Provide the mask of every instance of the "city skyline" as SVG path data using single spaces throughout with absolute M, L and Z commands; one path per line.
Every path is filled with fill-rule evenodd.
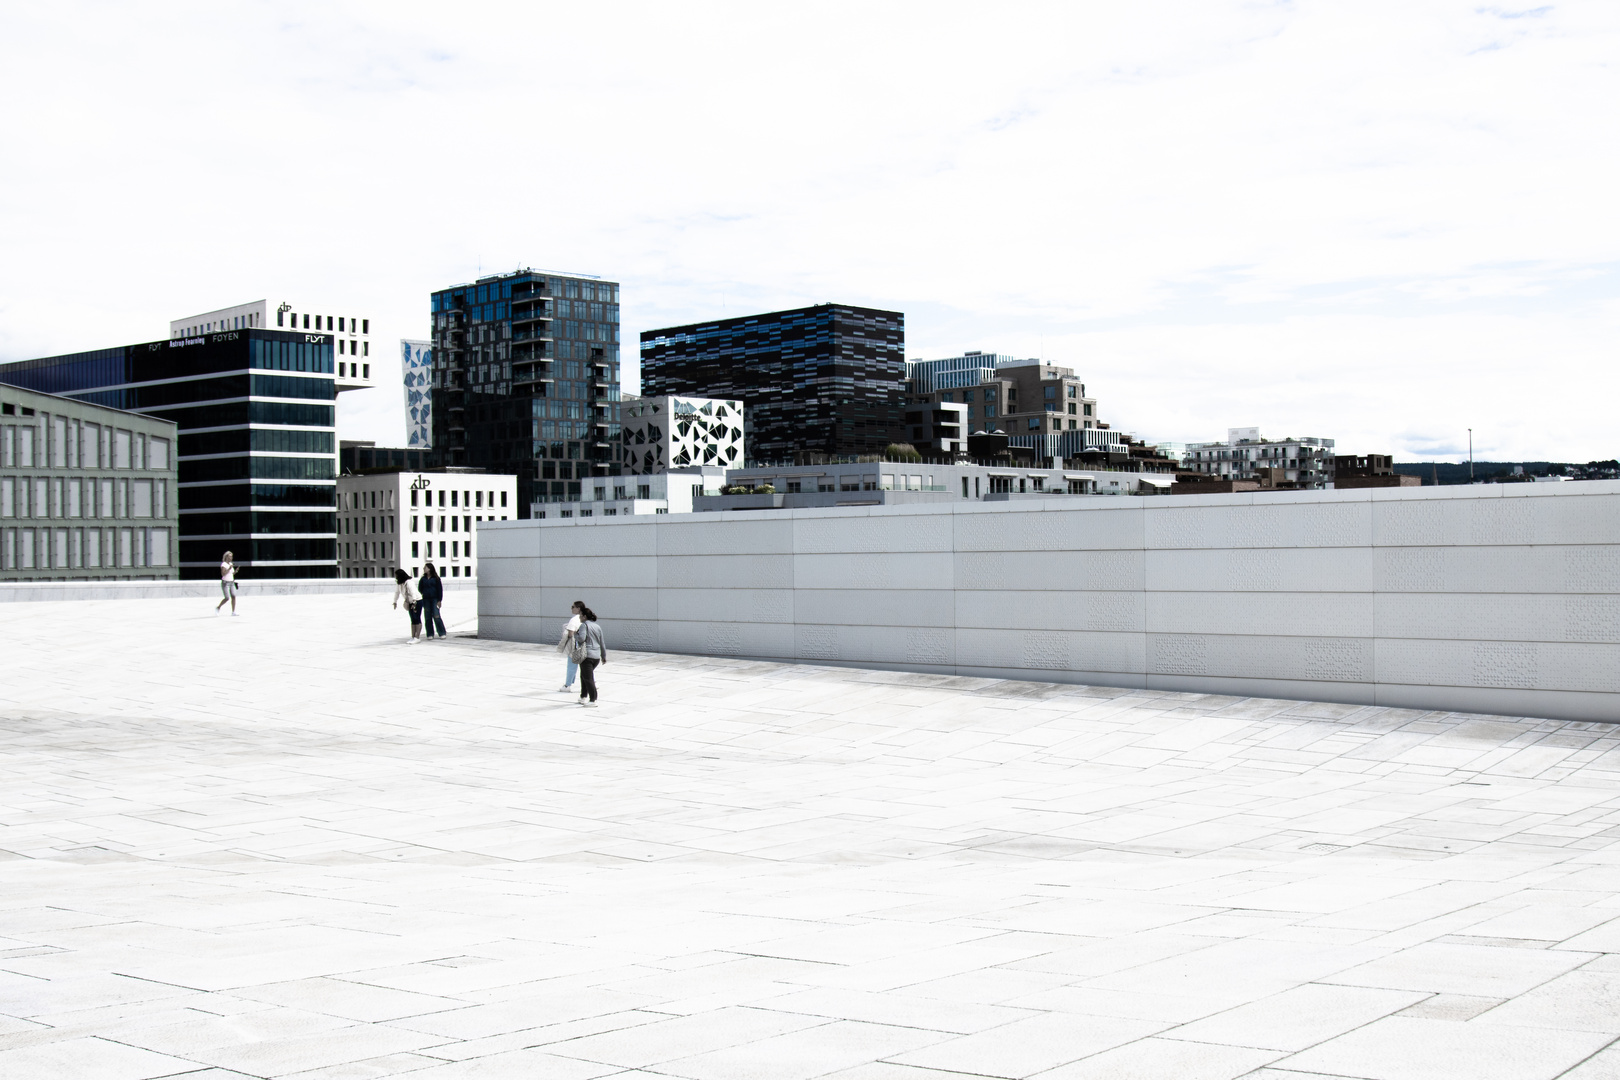
M 430 291 L 521 266 L 596 274 L 623 284 L 622 333 L 831 302 L 905 312 L 909 359 L 992 349 L 1074 368 L 1110 406 L 1110 423 L 1152 439 L 1212 440 L 1233 424 L 1334 437 L 1344 451 L 1458 461 L 1473 427 L 1477 458 L 1592 460 L 1615 455 L 1606 413 L 1620 238 L 1606 204 L 1616 176 L 1614 153 L 1588 133 L 1612 125 L 1619 76 L 1601 63 L 1620 35 L 1615 14 L 1597 5 L 1511 10 L 1452 5 L 1318 9 L 1172 4 L 1129 10 L 1033 4 L 993 19 L 947 5 L 925 21 L 904 5 L 862 14 L 862 34 L 845 34 L 853 6 L 805 28 L 786 13 L 720 6 L 682 15 L 634 3 L 606 14 L 486 6 L 448 24 L 411 5 L 125 11 L 69 4 L 6 14 L 0 84 L 31 105 L 2 119 L 11 163 L 0 218 L 12 257 L 0 271 L 0 362 L 156 339 L 173 313 L 242 303 L 283 285 L 349 302 L 376 317 L 379 342 L 426 338 Z M 506 130 L 525 103 L 567 102 L 545 139 L 502 147 L 534 197 L 515 205 L 473 171 L 420 168 L 431 128 L 454 121 L 469 145 Z M 390 381 L 341 402 L 340 435 L 397 444 L 405 437 L 401 390 Z M 60 285 L 103 263 L 141 267 L 89 307 Z M 829 54 L 841 78 L 812 94 L 810 76 Z M 547 65 L 512 63 L 544 29 Z M 625 388 L 638 387 L 634 356 L 625 355 Z

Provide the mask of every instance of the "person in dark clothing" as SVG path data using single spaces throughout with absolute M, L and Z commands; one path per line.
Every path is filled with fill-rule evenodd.
M 421 598 L 422 620 L 426 629 L 426 640 L 433 640 L 436 631 L 440 638 L 448 637 L 440 613 L 440 608 L 443 598 L 443 587 L 442 582 L 433 564 L 429 562 L 424 567 L 419 585 L 419 593 Z
M 580 602 L 580 615 L 583 621 L 574 636 L 579 645 L 583 647 L 584 656 L 579 662 L 581 681 L 580 706 L 596 707 L 598 694 L 595 678 L 596 669 L 607 662 L 607 650 L 605 641 L 595 613 Z

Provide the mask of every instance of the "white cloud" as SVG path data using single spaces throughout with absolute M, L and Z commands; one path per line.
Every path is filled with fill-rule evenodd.
M 339 299 L 390 336 L 423 336 L 429 290 L 521 264 L 597 273 L 623 282 L 627 361 L 639 329 L 832 299 L 906 310 L 910 355 L 938 355 L 981 346 L 1075 365 L 1119 426 L 1167 438 L 1209 438 L 1238 423 L 1336 437 L 1347 450 L 1446 453 L 1476 427 L 1476 453 L 1529 458 L 1605 458 L 1617 452 L 1601 402 L 1613 396 L 1620 230 L 1613 208 L 1620 10 L 1600 3 L 1517 9 L 1461 3 L 1157 3 L 1153 4 L 504 4 L 12 5 L 0 18 L 0 241 L 0 360 L 162 337 L 169 317 L 283 291 Z M 344 436 L 399 439 L 399 393 L 379 390 L 344 401 Z

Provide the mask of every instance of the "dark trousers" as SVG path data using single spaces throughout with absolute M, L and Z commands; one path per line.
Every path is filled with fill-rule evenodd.
M 426 628 L 426 637 L 430 638 L 434 637 L 436 628 L 438 636 L 444 637 L 448 636 L 439 613 L 439 602 L 424 598 L 421 602 L 421 616 Z
M 594 677 L 594 671 L 600 662 L 599 659 L 587 657 L 580 662 L 581 692 L 579 696 L 583 699 L 587 697 L 594 703 L 597 699 L 597 689 Z

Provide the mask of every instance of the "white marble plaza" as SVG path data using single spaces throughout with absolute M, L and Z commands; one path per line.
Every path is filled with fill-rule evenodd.
M 0 719 L 0 1075 L 4 1080 L 289 1077 L 953 1080 L 1229 1080 L 1616 1080 L 1620 1067 L 1620 729 L 1599 725 L 620 653 L 602 670 L 603 707 L 587 711 L 557 692 L 562 662 L 547 648 L 476 639 L 473 597 L 450 597 L 451 641 L 404 645 L 405 619 L 381 596 L 253 597 L 233 619 L 200 600 L 8 604 Z

